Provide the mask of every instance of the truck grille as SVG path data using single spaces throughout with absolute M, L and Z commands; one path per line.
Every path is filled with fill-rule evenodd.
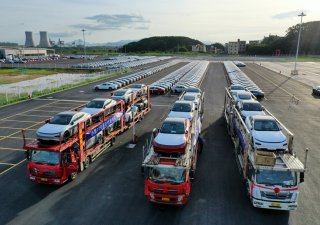
M 55 176 L 56 175 L 56 171 L 45 171 L 44 173 L 43 171 L 43 175 L 49 177 Z
M 261 191 L 261 196 L 265 198 L 272 199 L 276 199 L 280 200 L 291 199 L 291 198 L 293 194 L 288 192 L 289 193 L 279 193 L 269 192 Z
M 164 189 L 156 188 L 153 189 L 155 193 L 161 194 L 166 193 L 164 194 L 178 195 L 178 190 L 170 189 L 166 191 L 168 192 L 164 192 Z

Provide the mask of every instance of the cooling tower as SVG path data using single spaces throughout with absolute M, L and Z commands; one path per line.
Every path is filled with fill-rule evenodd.
M 51 47 L 50 42 L 49 44 L 48 33 L 45 31 L 40 31 L 40 40 L 39 47 L 45 48 L 50 47 Z
M 30 31 L 25 31 L 26 38 L 25 43 L 25 47 L 35 47 L 35 43 L 33 37 L 33 33 Z

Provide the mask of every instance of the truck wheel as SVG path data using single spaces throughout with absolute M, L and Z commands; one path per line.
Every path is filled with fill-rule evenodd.
M 84 163 L 83 161 L 84 167 L 84 169 L 87 169 L 89 167 L 90 161 L 89 157 L 86 157 Z
M 70 179 L 71 180 L 75 180 L 77 177 L 77 172 L 73 172 L 72 174 L 71 172 Z

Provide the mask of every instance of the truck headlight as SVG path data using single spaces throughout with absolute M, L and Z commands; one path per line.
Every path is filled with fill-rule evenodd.
M 150 193 L 150 198 L 153 199 L 154 199 L 154 193 Z

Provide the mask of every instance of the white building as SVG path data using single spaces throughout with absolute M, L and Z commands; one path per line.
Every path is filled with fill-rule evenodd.
M 47 49 L 43 48 L 29 48 L 11 47 L 5 47 L 1 48 L 0 46 L 0 58 L 5 58 L 10 57 L 10 56 L 14 58 L 19 57 L 19 58 L 37 56 L 47 56 Z
M 230 42 L 226 43 L 226 50 L 228 54 L 235 54 L 244 53 L 246 50 L 246 41 L 240 41 L 240 39 L 239 39 L 235 42 Z
M 200 44 L 196 44 L 198 45 L 193 45 L 192 48 L 192 52 L 206 52 L 206 45 Z

